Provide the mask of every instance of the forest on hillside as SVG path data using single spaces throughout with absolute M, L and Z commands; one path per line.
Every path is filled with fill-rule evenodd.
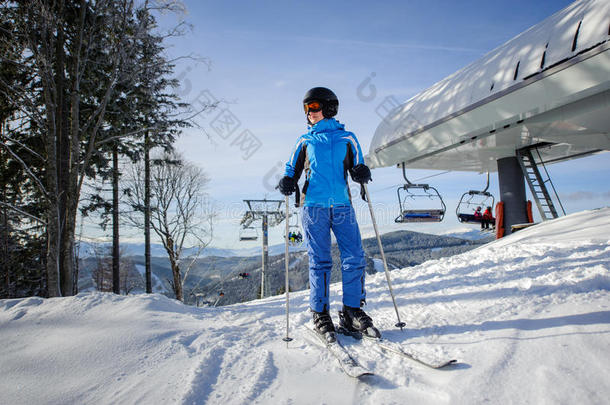
M 225 305 L 253 300 L 260 297 L 261 281 L 261 256 L 235 257 L 210 256 L 197 259 L 185 283 L 184 290 L 184 302 L 191 305 Z M 398 231 L 382 235 L 382 241 L 390 269 L 403 268 L 417 265 L 427 261 L 462 253 L 487 243 L 492 237 L 475 241 L 452 237 L 427 234 L 409 231 Z M 285 290 L 285 260 L 283 254 L 269 256 L 269 267 L 266 273 L 266 281 L 265 296 L 282 294 Z M 300 291 L 308 288 L 308 259 L 306 251 L 298 251 L 290 254 L 289 274 L 291 291 Z M 125 258 L 124 272 L 121 279 L 129 293 L 144 292 L 144 283 L 141 272 L 144 261 L 143 256 L 133 256 Z M 158 281 L 153 292 L 162 293 L 170 297 L 175 297 L 171 288 L 171 268 L 167 258 L 155 257 L 152 264 L 154 278 Z M 99 280 L 94 282 L 96 272 L 100 265 L 99 258 L 90 257 L 82 260 L 81 269 L 80 290 L 93 289 L 95 285 L 104 284 Z M 375 237 L 362 240 L 366 256 L 366 273 L 371 274 L 378 272 L 373 259 L 381 259 Z M 331 282 L 341 281 L 340 254 L 335 243 L 332 248 L 333 268 L 331 275 Z M 106 280 L 111 277 L 107 270 Z

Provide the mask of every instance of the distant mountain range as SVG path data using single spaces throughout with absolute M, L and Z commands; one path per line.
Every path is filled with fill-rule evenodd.
M 486 231 L 482 232 L 479 227 L 471 228 L 473 227 L 465 227 L 445 233 L 438 236 L 446 236 L 475 241 L 486 240 L 491 240 L 495 239 L 495 232 Z
M 228 249 L 209 247 L 205 248 L 199 257 L 209 257 L 213 256 L 220 257 L 243 257 L 256 256 L 261 254 L 261 246 L 244 249 Z M 95 256 L 96 249 L 107 252 L 111 247 L 112 243 L 94 243 L 81 241 L 78 255 L 81 258 L 87 258 Z M 122 256 L 144 256 L 144 243 L 121 243 Z M 151 244 L 151 256 L 165 258 L 168 256 L 162 244 Z M 274 255 L 283 254 L 285 249 L 284 244 L 278 244 L 269 247 L 269 254 Z M 187 248 L 184 252 L 184 256 L 190 256 L 196 254 L 198 248 Z M 301 248 L 293 247 L 289 248 L 291 252 L 297 251 L 306 250 L 305 245 Z
M 200 255 L 200 257 L 242 257 L 259 256 L 261 253 L 261 246 L 242 249 L 227 249 L 211 247 L 207 247 Z M 486 239 L 493 239 L 493 235 L 488 232 L 482 232 L 477 228 L 463 228 L 440 235 L 439 236 L 456 238 L 474 241 L 478 241 Z M 95 256 L 95 249 L 99 249 L 107 251 L 111 248 L 111 243 L 94 243 L 81 241 L 80 245 L 79 254 L 79 258 L 87 258 Z M 121 243 L 122 256 L 144 256 L 144 243 Z M 151 257 L 167 258 L 167 254 L 162 244 L 151 244 Z M 283 243 L 269 246 L 269 256 L 284 254 L 285 246 Z M 302 247 L 290 247 L 290 252 L 305 251 L 308 249 L 304 243 Z M 196 253 L 197 248 L 189 248 L 185 249 L 184 256 L 189 256 Z

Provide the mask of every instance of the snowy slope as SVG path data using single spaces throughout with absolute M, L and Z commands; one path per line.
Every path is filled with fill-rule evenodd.
M 378 375 L 359 382 L 343 375 L 334 359 L 306 336 L 302 326 L 311 319 L 307 311 L 307 292 L 291 294 L 291 334 L 295 340 L 287 345 L 283 341 L 285 321 L 284 296 L 218 308 L 190 308 L 160 295 L 119 296 L 91 292 L 68 298 L 0 300 L 0 404 L 80 404 L 84 403 L 285 404 L 406 404 L 606 404 L 610 395 L 608 368 L 610 361 L 610 208 L 575 214 L 526 229 L 467 253 L 391 272 L 401 316 L 408 326 L 403 332 L 394 328 L 395 316 L 382 273 L 368 278 L 368 310 L 387 339 L 431 355 L 456 357 L 462 363 L 445 370 L 433 370 L 371 350 L 364 352 L 362 344 L 347 340 L 349 350 Z M 332 285 L 333 311 L 340 307 L 340 285 Z

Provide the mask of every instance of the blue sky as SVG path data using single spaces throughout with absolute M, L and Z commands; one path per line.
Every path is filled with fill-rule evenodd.
M 256 246 L 259 242 L 239 244 L 237 239 L 244 198 L 283 198 L 273 188 L 296 139 L 306 128 L 301 102 L 304 93 L 311 87 L 324 86 L 333 89 L 341 101 L 338 119 L 357 135 L 365 154 L 380 119 L 376 110 L 385 97 L 393 97 L 402 102 L 480 57 L 535 24 L 568 5 L 570 1 L 395 1 L 381 2 L 345 1 L 322 2 L 220 1 L 185 1 L 187 12 L 182 18 L 193 26 L 186 35 L 173 39 L 168 54 L 172 57 L 191 54 L 206 58 L 205 62 L 179 60 L 175 71 L 181 82 L 180 94 L 186 102 L 210 99 L 220 102 L 219 109 L 197 119 L 200 127 L 186 130 L 177 145 L 185 157 L 204 168 L 212 179 L 208 191 L 220 211 L 213 246 L 231 248 Z M 607 205 L 610 187 L 605 179 L 610 176 L 610 161 L 607 154 L 549 166 L 549 170 L 569 213 Z M 444 173 L 418 170 L 411 173 L 413 180 L 425 178 L 444 195 L 448 213 L 442 224 L 403 226 L 399 228 L 437 234 L 461 227 L 453 212 L 463 191 L 484 187 L 486 176 L 475 173 Z M 396 168 L 374 169 L 370 191 L 380 217 L 378 221 L 382 232 L 398 229 L 392 222 L 398 211 L 395 188 L 401 183 L 402 175 Z M 363 235 L 371 235 L 367 207 L 358 201 L 356 205 Z M 233 121 L 232 130 L 216 130 L 220 113 L 229 115 Z M 281 243 L 283 227 L 270 231 L 270 244 Z M 168 27 L 176 22 L 176 16 L 163 16 L 161 26 Z M 490 191 L 498 195 L 497 176 L 492 174 Z

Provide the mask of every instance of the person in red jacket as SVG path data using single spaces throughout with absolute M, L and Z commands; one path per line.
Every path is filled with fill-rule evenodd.
M 474 214 L 474 219 L 477 221 L 482 221 L 482 208 L 479 206 L 478 206 L 475 211 Z
M 487 230 L 488 230 L 494 219 L 493 216 L 491 207 L 488 206 L 482 216 L 481 228 Z

